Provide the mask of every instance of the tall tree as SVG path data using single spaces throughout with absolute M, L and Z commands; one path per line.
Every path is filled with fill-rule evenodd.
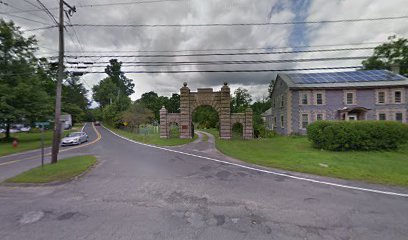
M 129 128 L 133 131 L 134 129 L 138 129 L 140 124 L 144 124 L 151 123 L 154 118 L 154 115 L 152 111 L 144 106 L 143 104 L 136 102 L 130 106 L 128 110 L 122 113 L 122 121 L 127 123 Z
M 106 66 L 105 72 L 116 86 L 119 88 L 120 93 L 129 96 L 134 93 L 133 89 L 135 85 L 134 86 L 133 81 L 132 79 L 128 79 L 125 75 L 121 70 L 122 62 L 118 62 L 118 60 L 116 59 L 111 59 L 110 61 L 110 65 Z
M 271 100 L 272 96 L 272 92 L 274 87 L 275 81 L 275 79 L 272 79 L 269 84 L 268 89 L 268 96 Z
M 42 84 L 40 77 L 36 72 L 37 60 L 34 55 L 36 48 L 36 39 L 32 36 L 28 37 L 24 37 L 18 26 L 15 26 L 13 22 L 6 22 L 0 18 L 0 98 L 0 121 L 6 122 L 6 138 L 10 138 L 10 123 L 17 121 L 31 121 L 43 119 L 50 113 L 52 101 L 46 92 Z
M 247 89 L 243 88 L 239 88 L 234 91 L 234 94 L 231 100 L 231 106 L 232 112 L 243 112 L 249 106 L 252 101 L 252 98 Z
M 408 76 L 408 39 L 400 38 L 395 37 L 397 36 L 392 36 L 388 38 L 390 42 L 382 44 L 376 47 L 372 56 L 362 62 L 365 69 L 390 69 L 393 64 L 400 64 L 400 73 L 404 75 Z

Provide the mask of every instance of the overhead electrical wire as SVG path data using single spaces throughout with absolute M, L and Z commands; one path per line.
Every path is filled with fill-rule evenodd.
M 50 23 L 45 23 L 40 21 L 29 18 L 24 17 L 11 14 L 3 12 L 0 12 L 0 15 L 3 15 L 11 17 L 23 19 L 30 22 L 34 22 L 39 23 L 44 25 L 48 25 Z
M 330 61 L 360 60 L 366 59 L 370 56 L 357 56 L 353 57 L 343 57 L 321 58 L 312 58 L 290 59 L 264 60 L 237 60 L 233 61 L 229 60 L 225 61 L 192 61 L 160 62 L 140 61 L 128 62 L 121 62 L 123 67 L 136 66 L 168 66 L 191 65 L 227 65 L 250 64 L 263 64 L 297 62 L 307 62 Z M 110 64 L 106 61 L 102 62 L 87 62 L 83 61 L 81 62 L 77 62 L 67 61 L 67 64 L 72 67 L 72 65 L 76 65 L 80 68 L 89 67 L 106 67 L 106 65 L 101 65 L 103 63 Z M 95 63 L 100 64 L 100 65 L 95 65 Z M 78 65 L 82 63 L 84 65 Z M 134 65 L 128 65 L 132 63 Z M 87 65 L 89 66 L 82 66 Z
M 284 51 L 258 52 L 249 52 L 227 53 L 204 53 L 182 54 L 152 54 L 130 55 L 67 55 L 65 57 L 78 59 L 79 58 L 99 57 L 102 58 L 125 58 L 148 57 L 194 57 L 217 56 L 233 56 L 256 55 L 263 55 L 286 54 L 304 53 L 321 52 L 328 52 L 349 51 L 368 50 L 372 50 L 374 47 L 356 47 L 354 48 L 347 48 L 325 49 L 302 50 Z M 51 56 L 48 58 L 56 58 L 56 56 Z

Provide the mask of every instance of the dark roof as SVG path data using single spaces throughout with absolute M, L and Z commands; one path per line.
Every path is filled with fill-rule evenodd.
M 287 83 L 289 87 L 299 87 L 303 88 L 314 87 L 366 87 L 385 86 L 404 85 L 408 85 L 408 79 L 402 75 L 396 74 L 386 70 L 362 70 L 358 71 L 336 72 L 308 73 L 303 73 L 281 74 L 278 75 Z

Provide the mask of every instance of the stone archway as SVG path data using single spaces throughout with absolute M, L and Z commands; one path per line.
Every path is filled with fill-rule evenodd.
M 179 124 L 180 134 L 180 138 L 192 138 L 194 133 L 192 126 L 192 113 L 198 106 L 207 105 L 211 106 L 218 112 L 220 124 L 220 139 L 231 139 L 232 124 L 238 121 L 242 123 L 244 127 L 243 138 L 246 139 L 253 139 L 252 109 L 248 108 L 244 113 L 235 113 L 231 114 L 230 103 L 231 102 L 230 89 L 226 82 L 220 91 L 214 92 L 212 88 L 205 88 L 197 89 L 197 92 L 191 92 L 186 83 L 184 85 L 180 90 L 180 113 L 170 113 L 163 107 L 160 111 L 160 138 L 169 138 L 168 123 L 171 122 L 176 122 Z

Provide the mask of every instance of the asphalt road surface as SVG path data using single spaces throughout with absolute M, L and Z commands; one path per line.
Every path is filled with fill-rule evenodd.
M 98 157 L 99 163 L 92 171 L 79 179 L 62 185 L 37 187 L 0 187 L 0 240 L 46 239 L 108 239 L 251 239 L 408 239 L 408 198 L 341 188 L 303 181 L 259 172 L 174 152 L 157 149 L 127 141 L 114 135 L 102 127 L 95 127 L 101 134 L 100 140 L 89 123 L 84 129 L 90 136 L 91 144 L 62 152 L 61 158 L 74 155 L 93 154 Z M 39 158 L 25 159 L 36 154 L 32 153 L 0 159 L 0 179 L 4 179 L 39 164 Z M 177 149 L 189 150 L 185 146 Z

